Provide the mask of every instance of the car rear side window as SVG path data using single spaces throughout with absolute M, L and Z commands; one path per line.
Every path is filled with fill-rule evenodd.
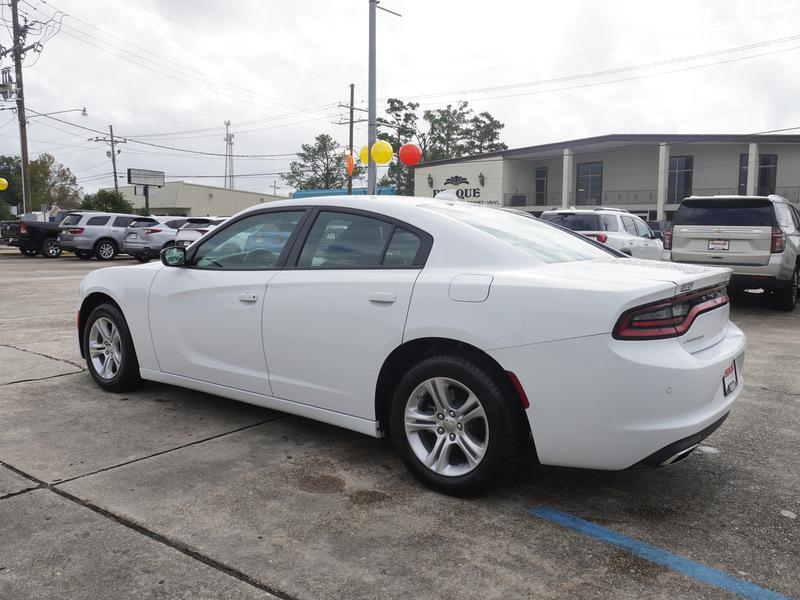
M 91 226 L 99 226 L 106 225 L 110 218 L 106 216 L 100 216 L 98 217 L 91 217 L 87 220 L 86 225 Z
M 634 221 L 633 217 L 627 216 L 620 216 L 623 223 L 623 226 L 626 232 L 632 235 L 638 235 Z
M 382 266 L 410 266 L 414 265 L 417 255 L 421 247 L 422 242 L 419 236 L 412 232 L 397 226 L 393 233 L 382 262 Z
M 380 266 L 389 236 L 394 226 L 384 221 L 354 214 L 323 211 L 318 215 L 301 251 L 297 266 L 301 268 L 334 269 L 346 269 L 376 267 Z
M 609 231 L 614 232 L 619 231 L 618 218 L 614 215 L 600 215 L 600 222 L 602 226 L 602 231 Z
M 136 218 L 134 217 L 120 216 L 115 218 L 113 225 L 115 227 L 126 227 L 130 225 Z
M 62 226 L 68 226 L 77 225 L 80 221 L 83 215 L 78 214 L 70 214 L 63 219 L 61 223 Z
M 738 226 L 772 226 L 776 222 L 772 202 L 766 199 L 750 198 L 735 199 L 707 199 L 685 200 L 677 212 L 673 221 L 673 225 Z
M 780 203 L 775 203 L 774 206 L 777 216 L 778 222 L 781 227 L 788 228 L 792 228 L 792 217 L 791 212 L 789 208 L 786 204 Z

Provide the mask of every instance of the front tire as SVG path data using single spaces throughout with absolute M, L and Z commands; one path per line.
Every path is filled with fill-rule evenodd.
M 46 258 L 56 258 L 60 256 L 62 251 L 59 244 L 57 240 L 53 238 L 48 238 L 43 241 L 41 248 L 41 254 Z
M 98 260 L 105 261 L 109 261 L 114 259 L 118 253 L 117 245 L 112 240 L 102 240 L 97 243 L 94 252 L 95 256 Z
M 437 355 L 423 360 L 407 372 L 396 389 L 391 409 L 390 428 L 394 443 L 408 469 L 423 484 L 439 492 L 462 497 L 477 495 L 495 487 L 511 472 L 524 452 L 527 430 L 525 416 L 519 401 L 510 389 L 510 382 L 495 374 L 478 360 L 463 355 Z
M 143 253 L 136 254 L 134 257 L 137 261 L 141 263 L 145 263 L 150 262 L 151 258 L 148 252 L 141 252 Z
M 114 392 L 125 392 L 135 387 L 140 383 L 139 366 L 129 329 L 121 312 L 114 304 L 107 303 L 96 307 L 90 314 L 85 324 L 82 343 L 88 369 L 95 382 L 106 390 Z
M 799 282 L 798 281 L 800 266 L 794 271 L 791 279 L 786 286 L 773 292 L 773 300 L 774 306 L 777 310 L 788 311 L 793 311 L 797 303 Z
M 36 256 L 38 252 L 36 249 L 30 248 L 25 248 L 19 247 L 19 249 L 20 253 L 27 257 L 32 257 Z

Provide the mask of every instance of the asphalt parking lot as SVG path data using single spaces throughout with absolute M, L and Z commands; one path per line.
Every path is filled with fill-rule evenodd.
M 728 598 L 738 594 L 756 598 L 800 597 L 800 313 L 773 312 L 758 295 L 749 295 L 735 302 L 731 317 L 749 336 L 744 392 L 727 422 L 688 459 L 670 468 L 606 472 L 537 467 L 531 459 L 515 481 L 492 495 L 466 501 L 447 497 L 422 489 L 406 472 L 388 442 L 213 396 L 153 383 L 126 395 L 107 394 L 94 385 L 74 347 L 73 333 L 78 285 L 86 271 L 107 265 L 66 256 L 53 260 L 0 254 L 0 598 L 577 598 Z M 628 541 L 625 550 L 598 539 L 605 531 Z M 653 549 L 675 559 L 654 560 Z M 570 527 L 577 517 L 593 527 Z M 112 264 L 134 264 L 123 257 Z

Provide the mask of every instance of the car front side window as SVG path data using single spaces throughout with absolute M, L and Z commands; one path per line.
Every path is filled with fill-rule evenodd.
M 200 245 L 192 258 L 192 263 L 196 268 L 237 270 L 246 269 L 274 269 L 283 250 L 305 211 L 291 211 L 269 212 L 252 215 L 242 219 L 221 230 Z
M 645 223 L 638 219 L 633 219 L 638 237 L 640 237 L 648 239 L 652 239 L 652 233 Z

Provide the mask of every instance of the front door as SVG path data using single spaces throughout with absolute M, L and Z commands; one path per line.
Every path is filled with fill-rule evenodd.
M 271 395 L 268 380 L 268 370 L 262 341 L 261 318 L 267 284 L 276 275 L 289 239 L 305 211 L 273 211 L 249 215 L 221 228 L 198 247 L 187 267 L 168 267 L 161 269 L 155 278 L 150 291 L 149 309 L 152 338 L 160 370 L 167 373 L 265 395 Z
M 264 343 L 270 370 L 270 384 L 276 397 L 363 418 L 374 418 L 375 387 L 381 366 L 391 351 L 401 344 L 413 286 L 424 261 L 426 234 L 375 217 L 344 211 L 322 210 L 316 218 L 302 247 L 294 252 L 293 262 L 268 282 L 263 321 Z

